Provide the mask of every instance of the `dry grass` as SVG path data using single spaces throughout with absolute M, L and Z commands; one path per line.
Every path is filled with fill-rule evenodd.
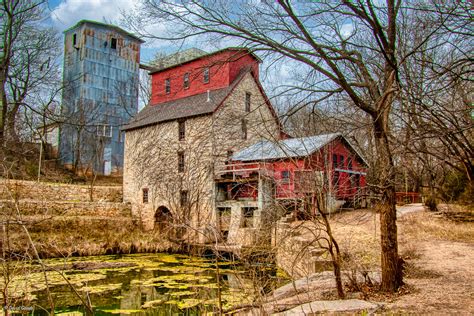
M 455 222 L 443 218 L 435 217 L 435 215 L 425 212 L 421 212 L 419 213 L 408 214 L 399 220 L 400 234 L 402 241 L 405 239 L 411 239 L 411 241 L 424 241 L 437 240 L 461 242 L 474 243 L 474 231 L 472 223 L 464 222 Z
M 369 210 L 360 210 L 358 211 L 341 213 L 334 216 L 331 220 L 331 226 L 334 233 L 335 237 L 339 244 L 341 251 L 344 255 L 344 269 L 348 270 L 369 271 L 378 270 L 380 263 L 380 242 L 379 219 L 377 214 Z
M 152 231 L 145 233 L 127 217 L 107 218 L 65 217 L 58 217 L 28 226 L 28 230 L 39 253 L 42 258 L 115 254 L 159 252 L 177 250 L 177 246 L 163 239 L 159 231 Z M 19 229 L 10 229 L 8 252 L 18 254 L 31 253 L 31 248 L 27 241 L 25 233 Z

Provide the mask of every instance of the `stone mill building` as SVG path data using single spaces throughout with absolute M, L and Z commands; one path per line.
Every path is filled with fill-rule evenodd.
M 341 134 L 320 135 L 307 138 L 291 138 L 282 132 L 280 121 L 259 80 L 259 58 L 246 48 L 227 48 L 216 52 L 187 58 L 171 65 L 163 63 L 160 68 L 151 72 L 152 91 L 151 102 L 125 126 L 125 152 L 123 182 L 125 202 L 132 203 L 132 212 L 145 229 L 158 229 L 169 237 L 195 243 L 217 242 L 238 247 L 269 243 L 271 229 L 279 219 L 289 213 L 310 212 L 318 202 L 315 198 L 319 193 L 330 196 L 331 205 L 341 205 L 347 202 L 359 203 L 359 187 L 365 185 L 365 162 Z

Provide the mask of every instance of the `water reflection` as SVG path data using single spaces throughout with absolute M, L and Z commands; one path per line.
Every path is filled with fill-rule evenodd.
M 223 309 L 239 304 L 252 302 L 260 293 L 254 289 L 259 287 L 252 275 L 256 274 L 244 272 L 236 265 L 220 263 L 218 279 L 214 262 L 200 258 L 181 256 L 159 255 L 126 256 L 112 261 L 119 261 L 137 263 L 137 267 L 86 271 L 66 271 L 67 276 L 75 274 L 101 274 L 103 278 L 83 282 L 78 288 L 79 293 L 85 298 L 89 297 L 96 315 L 108 315 L 112 314 L 129 315 L 168 315 L 172 314 L 189 315 L 199 315 L 205 312 L 218 312 L 219 303 L 218 298 L 219 289 Z M 68 285 L 58 285 L 51 289 L 57 312 L 73 315 L 85 314 L 85 308 L 81 305 L 81 301 Z M 33 293 L 38 297 L 34 303 L 41 306 L 48 306 L 46 291 Z M 33 315 L 48 315 L 47 311 L 35 310 Z M 268 275 L 267 279 L 276 281 L 274 276 Z

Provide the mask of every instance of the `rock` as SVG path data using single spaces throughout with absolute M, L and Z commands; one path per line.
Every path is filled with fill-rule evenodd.
M 302 315 L 315 315 L 321 313 L 325 313 L 350 312 L 352 313 L 365 311 L 369 313 L 375 312 L 380 306 L 377 304 L 366 301 L 355 299 L 351 299 L 347 300 L 319 301 L 314 301 L 309 303 L 303 304 L 286 311 L 280 313 L 274 314 L 279 316 Z

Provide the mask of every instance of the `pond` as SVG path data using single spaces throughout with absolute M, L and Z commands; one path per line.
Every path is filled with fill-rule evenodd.
M 57 315 L 79 315 L 86 314 L 86 310 L 79 296 L 90 303 L 93 307 L 95 315 L 111 315 L 115 314 L 130 315 L 198 315 L 208 312 L 218 313 L 220 305 L 224 310 L 234 306 L 253 302 L 267 292 L 284 282 L 284 276 L 276 273 L 276 269 L 262 266 L 243 266 L 233 262 L 221 261 L 216 263 L 215 259 L 165 254 L 141 254 L 139 255 L 107 256 L 46 260 L 46 264 L 56 271 L 47 272 L 52 297 Z M 23 302 L 17 301 L 17 305 L 35 309 L 29 313 L 35 315 L 48 315 L 49 303 L 43 275 L 36 267 L 30 265 L 30 269 L 37 269 L 13 281 L 13 292 L 23 297 Z

